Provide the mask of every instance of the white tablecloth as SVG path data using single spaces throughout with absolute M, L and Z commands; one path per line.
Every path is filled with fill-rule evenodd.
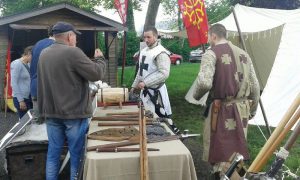
M 148 154 L 149 180 L 195 180 L 197 179 L 194 165 L 192 157 L 189 151 L 180 140 L 171 140 L 173 141 L 168 141 L 156 143 L 151 143 L 147 144 L 147 148 L 157 148 L 161 151 L 149 151 Z M 138 152 L 98 153 L 94 151 L 90 152 L 87 152 L 84 170 L 84 180 L 140 180 L 140 161 L 139 159 L 140 153 Z M 138 111 L 137 106 L 123 106 L 122 110 L 117 107 L 108 107 L 105 111 L 101 106 L 97 110 L 94 116 L 105 116 L 106 113 L 111 112 L 122 112 Z M 104 144 L 113 143 L 108 141 L 88 140 L 87 147 Z M 105 128 L 97 126 L 98 121 L 92 121 L 90 125 L 89 133 L 97 131 Z M 131 147 L 138 147 L 138 145 L 130 146 Z

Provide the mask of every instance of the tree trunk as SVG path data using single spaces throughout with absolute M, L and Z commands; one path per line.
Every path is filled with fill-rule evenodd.
M 181 13 L 179 7 L 178 8 L 177 16 L 178 30 L 181 31 L 183 29 L 182 26 Z
M 158 11 L 158 10 L 161 0 L 150 0 L 149 3 L 148 7 L 145 21 L 144 28 L 145 29 L 152 26 L 154 27 L 155 25 L 156 18 Z
M 127 19 L 127 23 L 128 31 L 131 31 L 136 32 L 135 28 L 134 19 L 133 11 L 132 0 L 129 0 L 128 3 Z

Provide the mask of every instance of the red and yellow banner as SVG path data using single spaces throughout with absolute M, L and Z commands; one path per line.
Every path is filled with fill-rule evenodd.
M 12 94 L 11 79 L 11 73 L 10 69 L 11 59 L 11 49 L 12 45 L 11 42 L 8 42 L 7 52 L 6 63 L 5 81 L 4 95 L 6 106 L 4 107 L 8 107 L 11 110 L 15 112 L 17 111 L 15 107 L 14 107 Z
M 184 24 L 186 28 L 188 38 L 190 47 L 193 47 L 198 46 L 202 44 L 206 44 L 208 39 L 207 32 L 208 34 L 208 24 L 205 6 L 203 0 L 178 0 L 178 2 L 182 15 Z
M 120 16 L 123 23 L 124 24 L 126 23 L 127 19 L 127 14 L 128 4 L 128 0 L 114 0 L 114 3 L 115 7 L 117 10 Z
M 12 98 L 12 93 L 11 80 L 11 76 L 10 78 L 11 74 L 10 70 L 11 58 L 11 42 L 8 42 L 7 52 L 6 65 L 5 81 L 5 86 L 7 89 L 7 98 Z

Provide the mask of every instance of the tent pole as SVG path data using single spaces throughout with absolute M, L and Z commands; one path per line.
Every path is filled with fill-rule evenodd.
M 234 18 L 238 31 L 240 39 L 242 43 L 242 47 L 247 53 L 247 51 L 244 39 L 243 38 L 240 28 L 239 23 L 237 19 L 237 18 L 234 7 L 232 9 Z M 270 128 L 265 112 L 264 107 L 262 103 L 261 98 L 259 98 L 259 102 L 264 119 L 265 123 L 265 124 L 267 128 L 267 130 L 269 137 L 271 136 L 271 132 Z

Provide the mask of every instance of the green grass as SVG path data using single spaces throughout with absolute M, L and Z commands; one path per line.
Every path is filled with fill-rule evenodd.
M 166 83 L 168 88 L 168 92 L 169 94 L 173 113 L 172 118 L 180 129 L 189 129 L 191 133 L 198 133 L 202 134 L 202 132 L 204 121 L 204 117 L 202 116 L 204 108 L 199 106 L 193 105 L 185 101 L 184 97 L 187 92 L 192 84 L 197 75 L 199 70 L 200 64 L 184 63 L 178 66 L 172 65 L 170 75 Z M 264 139 L 257 126 L 250 125 L 248 131 L 248 145 L 251 157 L 250 163 L 252 162 L 263 146 L 266 141 Z M 290 169 L 294 174 L 300 166 L 300 137 L 291 149 L 290 154 L 285 163 Z M 134 67 L 126 67 L 124 74 L 124 83 L 126 87 L 130 87 L 134 77 Z M 202 138 L 199 138 L 199 144 L 202 145 Z M 298 177 L 300 174 L 300 168 L 297 173 Z M 262 130 L 266 130 L 264 126 L 261 126 Z M 269 162 L 269 165 L 274 159 L 273 157 Z M 269 166 L 267 165 L 264 170 L 268 169 Z M 119 69 L 119 78 L 121 73 Z M 265 131 L 264 134 L 268 134 Z

